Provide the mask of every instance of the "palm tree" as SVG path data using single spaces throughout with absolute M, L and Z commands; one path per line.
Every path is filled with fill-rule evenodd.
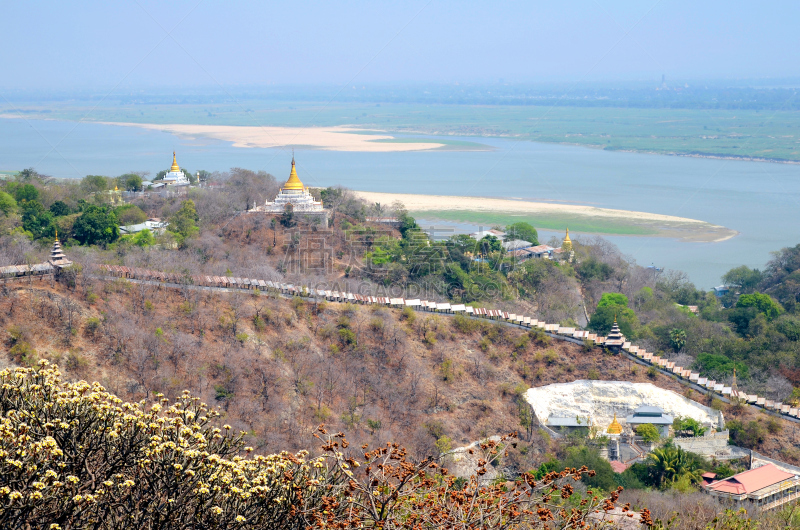
M 689 453 L 678 447 L 664 447 L 653 450 L 649 457 L 652 468 L 651 474 L 657 487 L 667 486 L 672 484 L 683 477 L 687 477 L 694 483 L 698 482 L 703 471 L 698 468 L 698 461 Z

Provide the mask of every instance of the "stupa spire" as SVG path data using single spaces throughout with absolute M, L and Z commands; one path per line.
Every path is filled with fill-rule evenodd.
M 303 191 L 304 187 L 297 174 L 294 156 L 294 154 L 292 160 L 292 165 L 290 174 L 289 178 L 283 187 L 284 190 L 296 190 Z
M 171 172 L 179 172 L 180 168 L 176 160 L 176 153 L 177 152 L 173 151 L 173 161 L 172 165 L 170 169 Z

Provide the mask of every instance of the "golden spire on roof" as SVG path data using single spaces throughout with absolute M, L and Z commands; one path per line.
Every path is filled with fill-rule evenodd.
M 616 413 L 612 422 L 609 426 L 607 430 L 608 435 L 609 434 L 613 434 L 617 435 L 622 433 L 622 427 L 620 423 L 617 421 Z
M 177 163 L 176 158 L 176 154 L 174 150 L 173 153 L 173 161 L 172 165 L 170 169 L 171 172 L 179 172 L 180 168 Z
M 292 161 L 292 166 L 290 176 L 289 178 L 283 187 L 284 190 L 298 190 L 303 191 L 304 187 L 297 174 L 295 164 L 294 155 Z
M 566 231 L 566 235 L 563 241 L 564 244 L 571 243 L 571 240 L 569 234 L 569 230 L 567 227 Z

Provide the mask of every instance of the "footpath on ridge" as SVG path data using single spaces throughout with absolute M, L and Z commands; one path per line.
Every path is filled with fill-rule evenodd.
M 124 279 L 131 282 L 172 288 L 222 292 L 239 292 L 252 294 L 256 290 L 274 294 L 286 298 L 297 297 L 311 301 L 325 300 L 330 302 L 381 305 L 393 308 L 409 307 L 416 311 L 424 311 L 446 316 L 460 315 L 474 319 L 488 319 L 502 325 L 527 329 L 537 329 L 552 338 L 581 345 L 591 344 L 603 347 L 610 346 L 633 362 L 656 370 L 699 392 L 715 397 L 726 403 L 736 401 L 745 402 L 767 413 L 800 424 L 800 409 L 752 394 L 747 394 L 704 377 L 635 345 L 626 340 L 618 341 L 582 330 L 544 322 L 534 318 L 501 311 L 467 306 L 463 304 L 438 303 L 425 300 L 367 296 L 351 293 L 317 289 L 278 282 L 243 278 L 207 276 L 191 276 L 111 265 L 100 265 L 94 278 L 102 280 L 115 279 Z

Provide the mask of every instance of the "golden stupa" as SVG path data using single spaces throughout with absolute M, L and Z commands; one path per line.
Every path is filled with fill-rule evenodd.
M 569 230 L 567 227 L 565 237 L 563 240 L 562 245 L 562 249 L 567 250 L 572 250 L 572 244 L 571 239 L 569 235 Z
M 176 154 L 174 150 L 173 153 L 173 162 L 170 169 L 170 172 L 180 172 L 180 168 L 176 161 Z
M 622 427 L 620 423 L 619 423 L 615 414 L 612 422 L 609 426 L 607 430 L 608 435 L 609 434 L 618 435 L 622 433 Z
M 294 156 L 292 162 L 292 166 L 290 176 L 286 182 L 282 189 L 285 190 L 296 190 L 303 191 L 304 187 L 297 174 L 296 170 Z

